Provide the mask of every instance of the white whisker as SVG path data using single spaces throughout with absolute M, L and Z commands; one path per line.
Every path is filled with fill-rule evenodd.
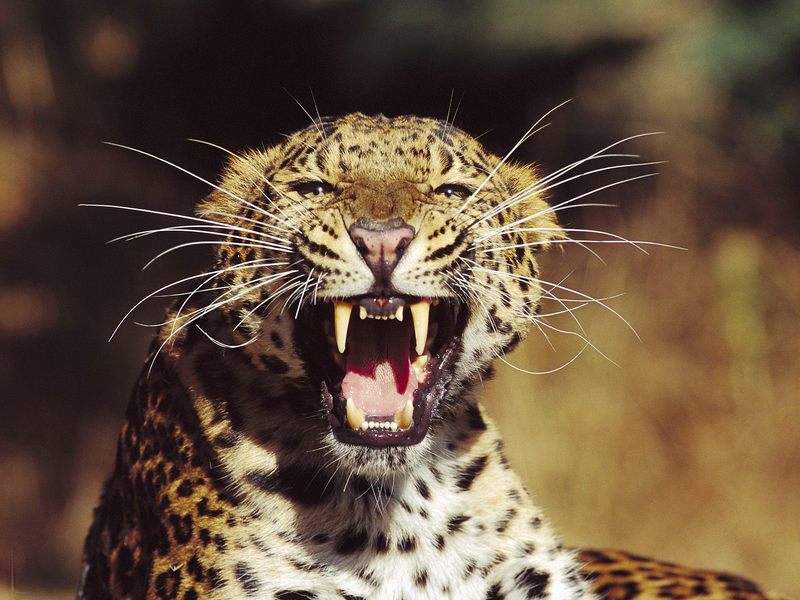
M 114 243 L 120 241 L 132 241 L 140 238 L 159 233 L 194 233 L 225 238 L 238 239 L 250 241 L 259 241 L 246 236 L 241 236 L 228 233 L 230 231 L 238 231 L 235 226 L 224 224 L 193 224 L 189 225 L 179 225 L 153 229 L 138 231 L 111 239 L 107 243 Z M 252 231 L 252 233 L 260 237 L 262 237 L 289 245 L 292 243 L 285 238 L 264 233 Z
M 313 275 L 314 269 L 312 268 L 309 273 L 308 278 L 307 278 L 299 299 L 297 307 L 295 314 L 295 319 L 297 319 L 299 315 L 300 310 L 302 306 L 304 296 Z
M 148 157 L 170 166 L 206 184 L 232 198 L 246 205 L 254 206 L 245 199 L 198 175 L 172 162 L 145 151 L 121 144 L 110 142 L 103 142 L 106 144 L 128 150 Z M 299 232 L 298 228 L 268 213 L 261 211 L 265 214 L 279 222 L 283 223 L 293 230 Z M 259 210 L 257 206 L 255 210 Z
M 109 208 L 114 209 L 125 210 L 133 212 L 139 212 L 182 219 L 194 222 L 204 223 L 210 225 L 251 234 L 258 236 L 264 236 L 269 235 L 264 232 L 253 231 L 249 229 L 204 218 L 150 209 L 120 205 L 85 203 L 81 203 L 79 207 Z M 241 219 L 238 216 L 214 211 L 214 213 L 224 215 L 236 219 Z M 159 230 L 154 230 L 155 234 Z
M 158 260 L 168 254 L 183 248 L 204 245 L 220 246 L 221 242 L 211 241 L 196 241 L 194 242 L 188 242 L 171 247 L 161 252 L 148 261 L 142 268 L 142 271 L 146 269 Z M 272 246 L 255 244 L 233 243 L 226 242 L 224 245 L 232 247 L 255 248 L 271 249 L 277 251 L 287 252 L 290 250 L 285 250 Z
M 478 187 L 463 203 L 453 216 L 454 219 L 459 216 L 476 197 L 485 186 L 493 177 L 496 173 L 522 144 L 541 129 L 537 129 L 540 123 L 551 114 L 569 102 L 571 100 L 567 100 L 558 105 L 547 112 L 534 123 L 504 157 L 500 161 Z
M 242 156 L 220 145 L 207 141 L 189 137 L 188 141 L 201 144 L 206 145 L 219 150 L 240 161 L 247 165 L 250 170 L 263 182 L 267 184 L 277 194 L 291 203 L 293 201 L 287 195 L 278 188 L 260 171 Z M 272 199 L 260 188 L 252 178 L 247 178 L 250 182 L 267 202 L 272 203 Z M 253 203 L 248 205 L 272 219 L 272 215 Z M 294 209 L 302 209 L 304 213 L 309 213 L 308 209 L 298 203 L 292 203 Z M 290 218 L 277 203 L 272 205 L 282 214 L 284 218 Z
M 542 194 L 571 181 L 604 171 L 615 170 L 625 168 L 630 168 L 650 166 L 664 164 L 664 161 L 652 161 L 654 162 L 636 163 L 630 163 L 619 165 L 608 166 L 580 173 L 568 178 L 560 180 L 556 179 L 549 185 L 545 185 L 550 181 L 549 177 L 542 178 L 518 192 L 496 206 L 480 219 L 469 225 L 469 228 L 473 227 L 522 202 L 534 196 Z
M 545 371 L 532 371 L 524 369 L 513 364 L 504 357 L 500 355 L 498 358 L 505 364 L 515 370 L 530 375 L 545 375 L 557 372 L 569 366 L 578 359 L 589 345 L 585 344 L 570 360 L 556 368 Z
M 308 110 L 301 104 L 297 98 L 293 95 L 284 87 L 284 90 L 308 117 L 322 138 L 325 139 L 325 133 L 321 126 L 321 124 L 317 122 Z
M 205 335 L 211 342 L 220 347 L 228 349 L 235 349 L 244 347 L 253 343 L 260 337 L 257 335 L 245 342 L 238 344 L 233 345 L 224 343 L 216 339 L 198 325 L 194 326 Z
M 168 289 L 189 281 L 209 276 L 208 272 L 186 277 L 161 287 L 143 298 L 134 305 L 123 317 L 114 329 L 109 339 L 110 342 L 121 326 L 134 310 L 151 298 L 155 297 L 162 292 Z M 210 272 L 215 276 L 230 271 L 241 268 L 246 268 L 249 263 L 242 263 L 242 264 Z
M 637 180 L 655 176 L 658 173 L 649 173 L 637 176 L 614 182 L 594 189 L 561 202 L 557 204 L 527 216 L 505 225 L 492 230 L 491 235 L 496 235 L 521 224 L 540 217 L 546 214 L 555 212 L 562 207 L 570 204 L 577 200 L 604 190 Z

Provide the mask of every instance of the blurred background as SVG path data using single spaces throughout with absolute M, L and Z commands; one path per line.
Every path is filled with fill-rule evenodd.
M 800 2 L 775 0 L 623 2 L 493 0 L 372 2 L 351 0 L 221 1 L 0 0 L 0 427 L 0 597 L 70 598 L 78 575 L 81 544 L 103 479 L 111 467 L 117 429 L 153 331 L 127 323 L 109 344 L 107 338 L 123 314 L 144 294 L 207 263 L 206 252 L 177 253 L 142 273 L 141 266 L 174 238 L 104 245 L 115 236 L 168 222 L 155 217 L 77 206 L 97 202 L 187 213 L 208 190 L 203 184 L 156 161 L 100 143 L 108 140 L 150 151 L 210 179 L 218 175 L 223 153 L 185 140 L 198 137 L 233 149 L 267 145 L 309 122 L 295 101 L 326 116 L 354 111 L 446 116 L 502 156 L 537 118 L 566 98 L 573 101 L 548 118 L 552 124 L 519 150 L 517 157 L 552 171 L 628 135 L 663 130 L 663 135 L 634 140 L 620 150 L 663 161 L 659 176 L 608 189 L 586 199 L 618 206 L 565 210 L 565 225 L 686 247 L 682 250 L 595 243 L 603 262 L 575 244 L 546 256 L 543 277 L 604 301 L 634 327 L 642 341 L 611 311 L 593 302 L 575 314 L 599 352 L 588 349 L 574 363 L 549 375 L 528 375 L 503 364 L 484 392 L 507 438 L 512 461 L 569 544 L 616 547 L 703 567 L 739 571 L 774 588 L 800 595 L 800 206 L 797 196 L 800 131 Z M 535 330 L 508 362 L 528 371 L 549 371 L 567 363 L 584 344 L 577 336 L 548 330 L 549 340 Z M 552 190 L 556 202 L 652 168 L 594 174 Z M 135 314 L 138 321 L 157 322 L 162 307 L 157 301 Z M 578 332 L 575 320 L 553 317 L 551 326 Z M 604 239 L 594 234 L 574 234 L 579 239 Z

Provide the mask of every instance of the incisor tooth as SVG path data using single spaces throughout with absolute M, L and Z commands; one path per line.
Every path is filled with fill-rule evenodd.
M 348 424 L 352 429 L 357 429 L 361 427 L 365 420 L 365 414 L 362 410 L 355 406 L 354 402 L 351 398 L 347 398 L 346 403 L 346 416 Z
M 418 355 L 422 355 L 426 344 L 429 320 L 430 304 L 429 300 L 421 300 L 420 302 L 410 305 L 415 335 L 415 348 Z
M 350 317 L 353 305 L 347 302 L 334 302 L 334 327 L 337 346 L 340 353 L 345 353 L 347 336 Z
M 398 321 L 402 321 L 403 319 L 403 306 L 399 306 L 394 316 Z
M 410 398 L 404 407 L 396 412 L 393 417 L 394 420 L 400 429 L 407 429 L 413 424 L 413 402 Z

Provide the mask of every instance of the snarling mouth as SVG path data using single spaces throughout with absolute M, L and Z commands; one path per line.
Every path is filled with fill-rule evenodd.
M 417 444 L 427 435 L 434 409 L 446 390 L 452 376 L 453 363 L 460 348 L 460 337 L 466 322 L 466 309 L 454 299 L 399 296 L 362 296 L 318 305 L 314 316 L 321 325 L 322 335 L 315 336 L 318 348 L 306 348 L 305 353 L 313 365 L 320 368 L 319 376 L 322 399 L 326 407 L 333 433 L 340 442 L 370 446 L 396 446 Z

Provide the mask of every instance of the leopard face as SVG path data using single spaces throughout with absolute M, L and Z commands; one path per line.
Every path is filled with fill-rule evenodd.
M 200 205 L 199 217 L 227 228 L 228 240 L 218 248 L 215 277 L 226 285 L 215 303 L 227 316 L 232 343 L 268 365 L 271 387 L 296 391 L 297 403 L 309 424 L 304 434 L 359 473 L 404 469 L 441 451 L 441 434 L 460 413 L 475 409 L 467 391 L 471 382 L 489 370 L 490 361 L 515 346 L 535 321 L 541 295 L 535 253 L 561 234 L 553 212 L 537 192 L 537 178 L 532 166 L 510 164 L 485 150 L 475 139 L 446 123 L 434 119 L 354 115 L 320 121 L 267 150 L 234 157 L 217 190 Z

